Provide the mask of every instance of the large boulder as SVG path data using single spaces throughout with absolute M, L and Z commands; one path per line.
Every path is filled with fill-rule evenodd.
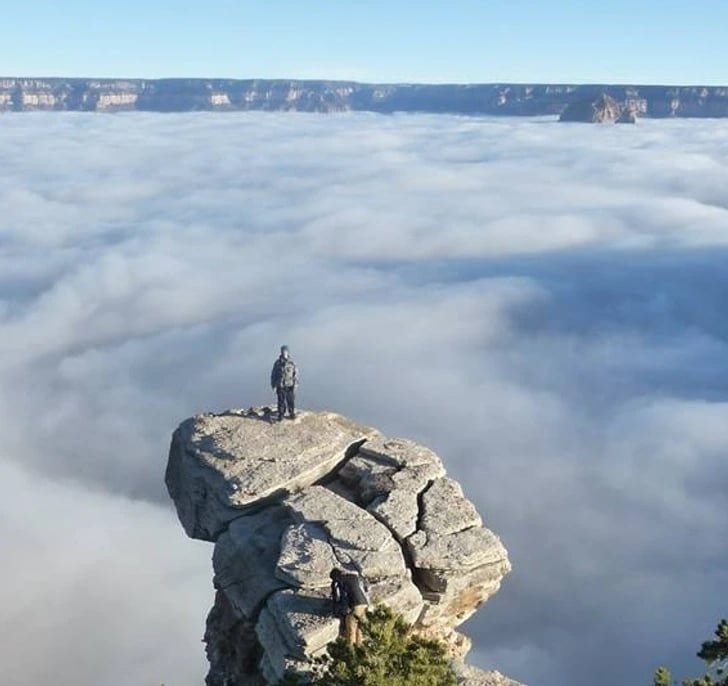
M 190 537 L 214 541 L 230 522 L 244 512 L 284 494 L 312 484 L 335 469 L 357 445 L 377 432 L 354 423 L 337 414 L 301 412 L 294 421 L 274 422 L 272 412 L 263 410 L 231 411 L 220 414 L 202 414 L 185 420 L 173 434 L 165 480 L 184 529 Z
M 331 613 L 330 572 L 335 566 L 360 573 L 369 585 L 372 603 L 383 602 L 405 618 L 416 632 L 445 641 L 452 657 L 462 658 L 470 648 L 470 639 L 454 630 L 497 590 L 510 568 L 507 553 L 497 536 L 483 525 L 480 515 L 457 482 L 447 476 L 441 459 L 431 449 L 406 439 L 391 439 L 336 414 L 303 412 L 296 421 L 270 422 L 270 410 L 256 409 L 199 415 L 183 422 L 174 433 L 165 480 L 185 530 L 190 536 L 216 542 L 213 555 L 215 602 L 208 618 L 205 640 L 210 664 L 207 686 L 255 686 L 276 682 L 288 671 L 304 673 L 340 632 L 340 621 Z M 474 671 L 462 683 L 477 686 L 480 672 Z

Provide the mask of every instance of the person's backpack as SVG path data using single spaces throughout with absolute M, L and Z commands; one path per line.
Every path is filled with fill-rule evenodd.
M 366 590 L 362 578 L 357 574 L 345 573 L 342 578 L 342 586 L 344 587 L 346 600 L 348 607 L 351 608 L 357 605 L 368 605 L 369 601 Z
M 285 387 L 291 387 L 295 385 L 296 379 L 296 370 L 295 363 L 291 359 L 287 359 L 282 363 L 281 378 L 281 385 Z

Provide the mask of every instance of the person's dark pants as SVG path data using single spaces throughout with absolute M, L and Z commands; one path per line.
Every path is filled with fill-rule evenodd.
M 277 387 L 278 411 L 278 418 L 282 419 L 287 411 L 290 417 L 295 417 L 295 387 Z

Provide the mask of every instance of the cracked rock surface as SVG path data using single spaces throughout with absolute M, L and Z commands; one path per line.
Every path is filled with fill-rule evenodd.
M 445 640 L 457 664 L 461 684 L 517 684 L 498 674 L 466 666 L 461 660 L 470 648 L 469 639 L 454 630 L 497 590 L 510 568 L 507 552 L 496 535 L 484 527 L 480 516 L 457 482 L 447 477 L 442 461 L 432 450 L 405 439 L 389 439 L 378 431 L 329 412 L 302 412 L 295 421 L 272 422 L 269 408 L 198 415 L 183 422 L 173 435 L 165 481 L 183 527 L 190 537 L 215 542 L 213 557 L 215 601 L 207 621 L 205 640 L 210 667 L 207 686 L 249 686 L 277 682 L 287 670 L 306 672 L 310 664 L 340 632 L 339 621 L 330 614 L 329 574 L 333 566 L 360 572 L 368 581 L 372 602 L 384 602 L 407 619 L 416 631 Z

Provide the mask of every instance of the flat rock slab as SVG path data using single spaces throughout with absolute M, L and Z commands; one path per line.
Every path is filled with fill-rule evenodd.
M 453 534 L 474 527 L 482 526 L 482 520 L 475 507 L 463 494 L 460 484 L 452 479 L 445 477 L 435 480 L 432 484 L 424 493 L 422 497 L 423 510 L 420 525 L 428 534 L 433 533 L 443 535 Z
M 415 568 L 419 569 L 452 571 L 459 575 L 480 566 L 499 563 L 507 559 L 507 552 L 500 540 L 494 533 L 483 527 L 474 528 L 448 535 L 444 535 L 433 533 L 429 534 L 421 530 L 409 537 L 407 543 Z
M 403 541 L 416 531 L 419 511 L 417 498 L 418 494 L 402 489 L 398 489 L 376 499 L 369 505 L 368 510 L 391 530 L 399 542 Z
M 381 463 L 401 467 L 420 467 L 427 466 L 432 468 L 432 479 L 446 474 L 441 459 L 434 451 L 411 440 L 400 438 L 386 438 L 380 434 L 367 442 L 360 450 L 361 454 L 378 459 Z
M 431 600 L 445 597 L 458 593 L 463 589 L 481 586 L 492 587 L 495 583 L 499 584 L 504 576 L 511 571 L 510 561 L 505 558 L 492 563 L 473 568 L 467 572 L 459 573 L 449 570 L 417 569 L 417 576 L 424 594 Z
M 256 616 L 263 603 L 273 591 L 283 588 L 287 585 L 276 577 L 276 568 L 281 547 L 281 537 L 291 521 L 287 511 L 279 505 L 256 513 L 239 517 L 231 523 L 227 531 L 218 538 L 213 553 L 214 586 L 222 590 L 239 617 L 252 618 Z
M 337 414 L 321 412 L 301 412 L 295 421 L 270 422 L 265 414 L 253 410 L 198 415 L 183 422 L 174 433 L 166 473 L 166 483 L 185 531 L 190 537 L 214 541 L 233 518 L 275 496 L 300 489 L 315 482 L 336 468 L 344 459 L 353 446 L 378 433 L 373 429 L 359 425 Z
M 313 522 L 320 524 L 325 531 L 339 566 L 353 567 L 368 578 L 376 579 L 396 574 L 404 574 L 406 567 L 401 548 L 388 528 L 368 512 L 337 494 L 321 486 L 313 486 L 299 493 L 290 496 L 283 502 L 291 513 L 294 520 L 300 523 Z
M 257 629 L 260 638 L 265 639 L 261 634 L 268 619 L 273 620 L 274 625 L 283 642 L 283 648 L 281 652 L 290 657 L 305 659 L 324 647 L 339 635 L 340 620 L 333 616 L 329 589 L 301 591 L 285 590 L 272 594 L 259 620 Z M 262 644 L 267 646 L 268 641 L 261 640 Z
M 289 585 L 310 588 L 329 587 L 331 582 L 330 575 L 331 570 L 340 564 L 335 556 L 334 551 L 329 541 L 327 532 L 320 524 L 309 522 L 289 526 L 283 535 L 281 543 L 281 552 L 276 571 L 276 576 Z

